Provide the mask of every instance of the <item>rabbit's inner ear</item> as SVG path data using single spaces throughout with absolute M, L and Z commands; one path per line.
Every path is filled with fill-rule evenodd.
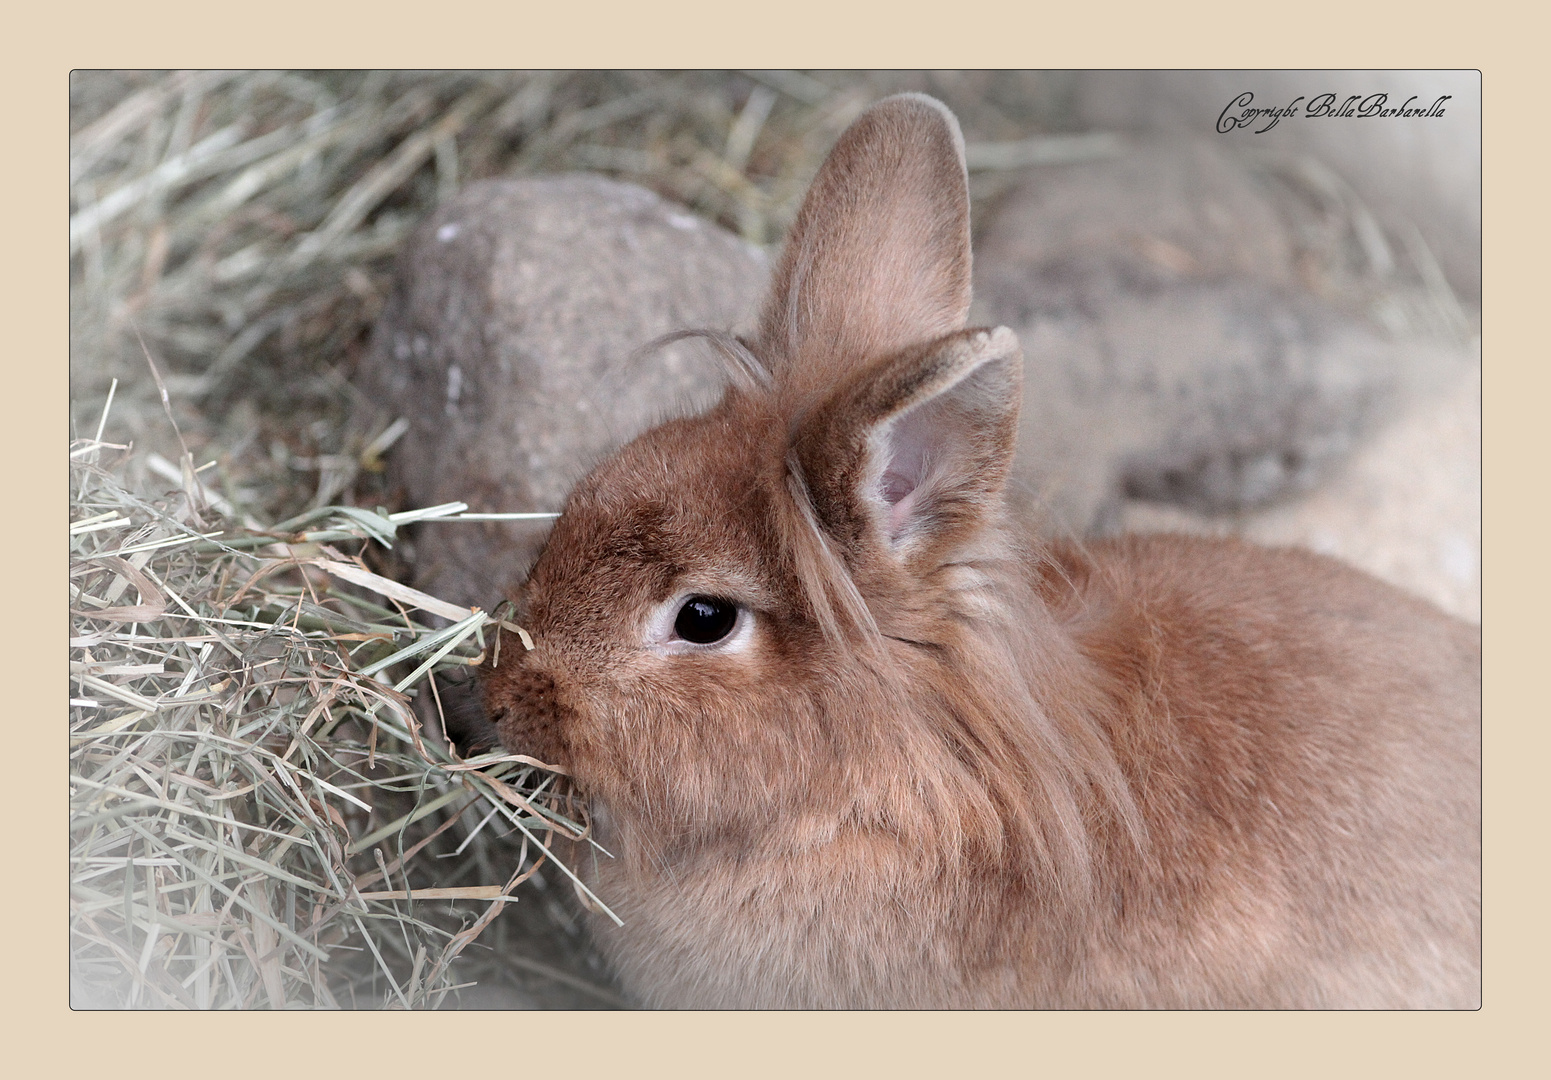
M 980 362 L 953 386 L 909 409 L 881 427 L 882 439 L 874 442 L 883 469 L 875 492 L 888 509 L 883 522 L 888 543 L 899 549 L 918 537 L 955 532 L 978 523 L 989 514 L 988 499 L 999 492 L 1014 449 L 1016 419 L 1021 399 L 1021 355 L 1010 333 L 1006 334 L 996 345 L 984 346 Z
M 856 379 L 805 420 L 797 432 L 794 448 L 819 521 L 855 562 L 881 547 L 908 563 L 942 555 L 999 516 L 1000 495 L 1015 446 L 1023 364 L 1015 335 L 1004 329 L 961 332 L 889 359 Z
M 913 519 L 923 487 L 932 471 L 935 457 L 931 449 L 944 441 L 932 421 L 939 410 L 928 404 L 905 414 L 886 427 L 874 452 L 884 461 L 883 472 L 877 488 L 878 494 L 888 508 L 887 530 L 890 541 L 898 543 Z

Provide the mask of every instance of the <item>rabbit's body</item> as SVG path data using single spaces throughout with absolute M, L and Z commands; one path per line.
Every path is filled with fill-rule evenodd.
M 873 108 L 841 139 L 799 215 L 739 383 L 705 416 L 663 424 L 635 440 L 575 488 L 518 601 L 534 650 L 513 646 L 486 678 L 486 699 L 506 745 L 567 767 L 590 799 L 608 857 L 579 854 L 624 927 L 597 922 L 598 940 L 632 995 L 657 1006 L 1472 1006 L 1479 998 L 1479 643 L 1475 630 L 1327 558 L 1219 542 L 1158 537 L 1066 546 L 1039 542 L 1015 520 L 1002 491 L 1016 439 L 1023 364 L 1011 332 L 962 329 L 968 305 L 968 214 L 956 125 L 936 102 L 906 95 Z
M 897 624 L 880 623 L 886 650 L 860 673 L 817 640 L 785 642 L 756 685 L 727 687 L 720 703 L 704 688 L 641 686 L 642 702 L 608 744 L 579 750 L 612 762 L 589 777 L 603 845 L 620 857 L 581 859 L 626 927 L 597 920 L 595 936 L 630 991 L 646 1004 L 701 1007 L 1252 1006 L 1474 1007 L 1479 925 L 1478 767 L 1479 643 L 1474 629 L 1332 560 L 1302 552 L 1160 535 L 1040 552 L 982 550 L 975 566 L 949 569 L 959 587 Z M 573 762 L 579 748 L 517 739 L 513 743 Z M 723 766 L 688 783 L 679 762 L 707 760 Z

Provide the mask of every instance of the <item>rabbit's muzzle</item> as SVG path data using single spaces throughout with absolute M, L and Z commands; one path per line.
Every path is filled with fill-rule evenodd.
M 566 722 L 570 712 L 561 702 L 555 680 L 546 672 L 519 662 L 499 667 L 490 673 L 486 683 L 486 704 L 503 744 L 508 751 L 536 757 L 547 763 L 565 767 L 569 758 L 566 735 Z

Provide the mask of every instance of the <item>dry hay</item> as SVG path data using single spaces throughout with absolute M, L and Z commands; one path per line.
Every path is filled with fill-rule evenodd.
M 352 428 L 350 374 L 391 282 L 393 256 L 414 225 L 467 182 L 488 176 L 586 169 L 646 185 L 761 244 L 778 242 L 820 160 L 842 128 L 879 94 L 906 87 L 936 92 L 958 110 L 972 139 L 991 140 L 990 155 L 1061 123 L 1062 79 L 1026 73 L 903 73 L 687 72 L 389 73 L 375 72 L 145 73 L 77 72 L 72 79 L 71 252 L 72 415 L 79 435 L 94 424 L 111 379 L 119 378 L 118 438 L 171 459 L 176 454 L 146 369 L 137 334 L 161 364 L 188 445 L 219 460 L 210 485 L 259 518 L 272 519 L 351 497 L 361 451 L 379 432 Z M 131 486 L 151 481 L 144 457 L 129 462 Z
M 93 439 L 72 445 L 71 599 L 72 999 L 77 1006 L 278 1007 L 381 1003 L 403 1007 L 436 1006 L 455 988 L 453 962 L 501 912 L 513 890 L 547 863 L 571 877 L 546 851 L 554 836 L 586 837 L 586 825 L 561 776 L 531 758 L 493 753 L 461 761 L 446 744 L 423 736 L 408 694 L 429 689 L 436 700 L 435 672 L 466 670 L 483 659 L 499 620 L 480 610 L 461 610 L 371 573 L 353 553 L 369 541 L 388 543 L 403 525 L 426 517 L 456 519 L 460 504 L 394 516 L 335 506 L 262 531 L 235 525 L 214 509 L 187 456 L 183 487 L 170 498 L 147 500 L 130 493 L 97 458 L 126 449 Z M 506 835 L 445 870 L 435 857 L 461 854 L 486 832 Z

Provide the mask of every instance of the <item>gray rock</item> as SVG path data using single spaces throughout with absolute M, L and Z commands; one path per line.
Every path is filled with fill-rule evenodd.
M 369 399 L 412 423 L 390 456 L 390 472 L 415 507 L 462 500 L 478 511 L 553 511 L 598 459 L 656 422 L 709 404 L 722 386 L 721 368 L 704 344 L 684 341 L 642 354 L 641 346 L 680 328 L 733 328 L 754 311 L 768 272 L 763 253 L 704 220 L 638 187 L 584 173 L 474 183 L 419 228 L 402 255 L 395 288 L 380 319 L 358 381 Z M 416 585 L 454 602 L 491 607 L 525 571 L 546 531 L 542 524 L 483 523 L 423 525 L 416 546 Z
M 1060 527 L 1104 531 L 1122 497 L 1147 498 L 1214 513 L 1249 508 L 1309 488 L 1411 396 L 1442 383 L 1468 363 L 1468 354 L 1421 282 L 1407 279 L 1400 266 L 1373 267 L 1345 207 L 1325 205 L 1298 170 L 1318 165 L 1246 158 L 1199 139 L 1133 140 L 1115 159 L 1032 169 L 982 220 L 975 262 L 976 322 L 1009 324 L 1018 333 L 1027 359 L 1019 480 Z

